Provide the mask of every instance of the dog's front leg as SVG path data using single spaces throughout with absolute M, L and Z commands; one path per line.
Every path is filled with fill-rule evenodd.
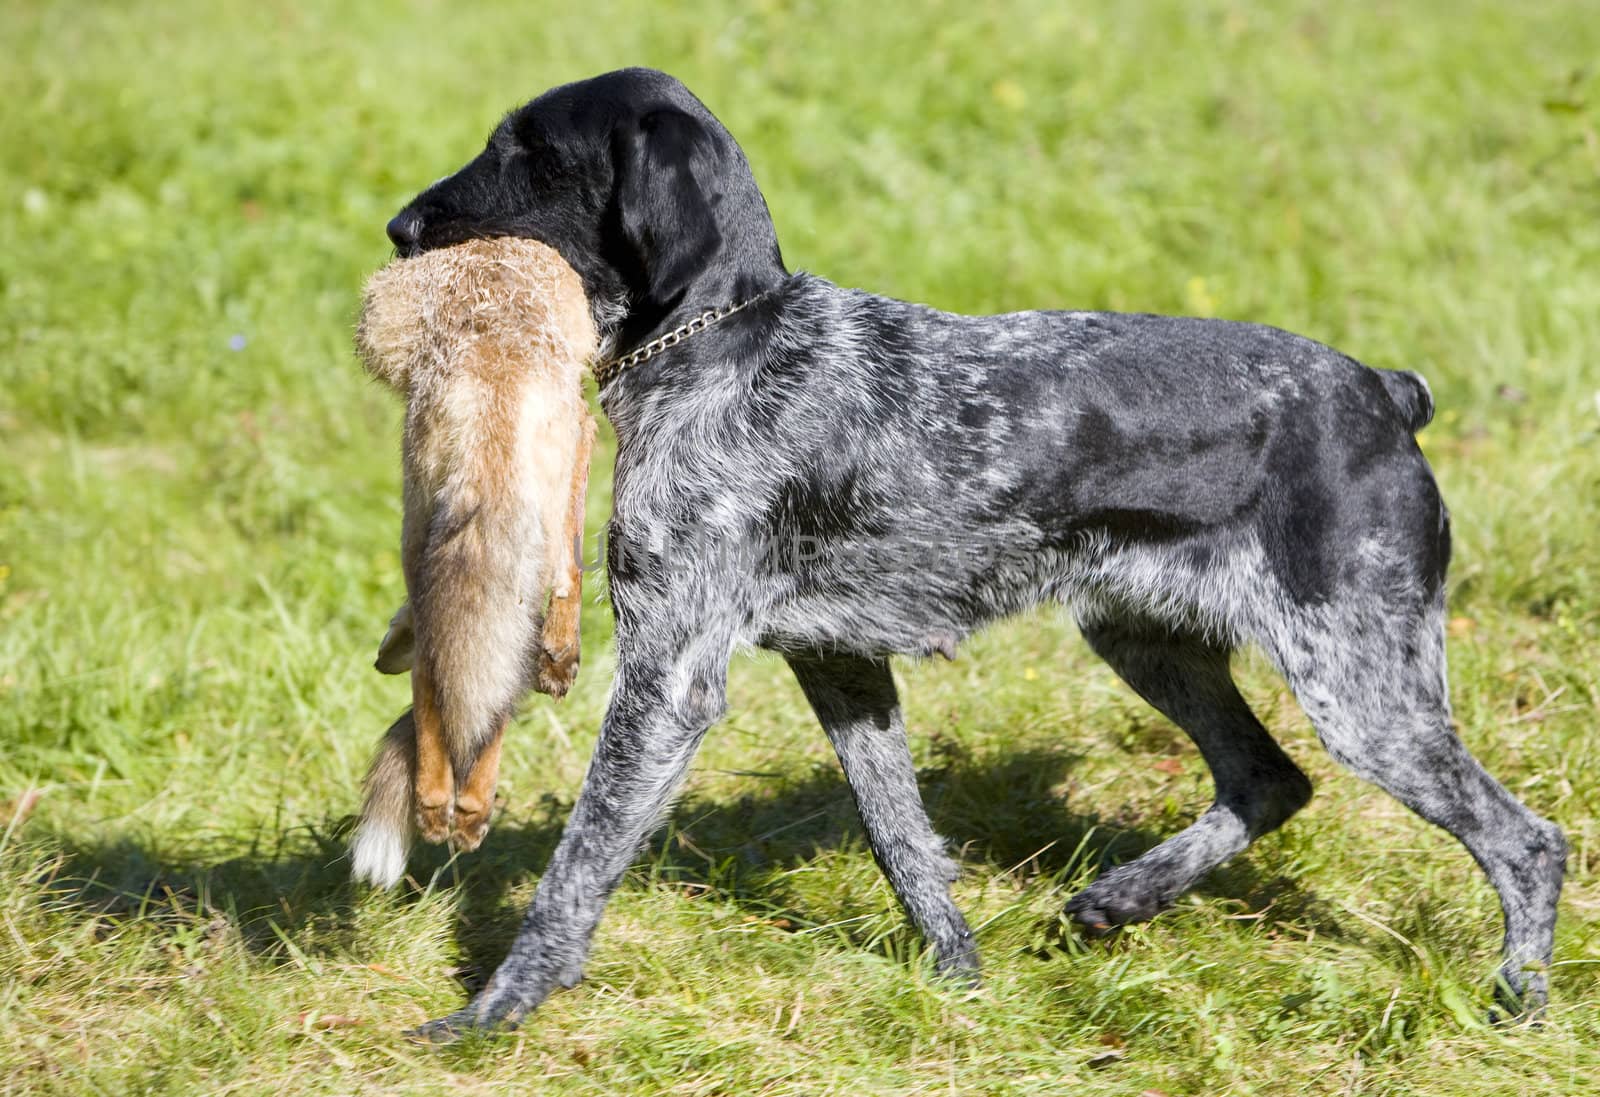
M 980 964 L 970 929 L 948 893 L 957 872 L 941 838 L 933 830 L 920 797 L 894 683 L 887 660 L 840 655 L 789 657 L 790 664 L 837 753 L 858 808 L 873 854 L 908 914 L 932 948 L 940 973 L 967 981 L 976 981 Z
M 450 1042 L 470 1031 L 516 1024 L 557 988 L 579 982 L 591 939 L 607 900 L 671 798 L 707 728 L 722 714 L 726 665 L 732 645 L 697 637 L 686 645 L 695 653 L 665 660 L 643 653 L 620 630 L 622 613 L 619 608 L 619 663 L 614 689 L 582 790 L 509 954 L 486 986 L 463 1010 L 415 1029 L 412 1037 L 438 1043 Z

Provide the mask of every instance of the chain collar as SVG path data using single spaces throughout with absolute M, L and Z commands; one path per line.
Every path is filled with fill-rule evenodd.
M 650 341 L 643 346 L 621 357 L 594 363 L 592 369 L 598 388 L 603 391 L 624 372 L 647 361 L 691 336 L 742 310 L 767 294 L 760 294 L 736 304 L 708 310 L 676 328 Z

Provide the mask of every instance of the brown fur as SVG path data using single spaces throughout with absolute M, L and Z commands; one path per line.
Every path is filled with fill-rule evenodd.
M 581 578 L 577 556 L 594 423 L 582 398 L 582 368 L 596 348 L 596 335 L 579 278 L 552 248 L 528 239 L 477 240 L 391 264 L 372 277 L 365 296 L 356 345 L 368 372 L 406 398 L 402 551 L 409 601 L 395 616 L 379 652 L 378 667 L 390 673 L 412 670 L 413 707 L 386 735 L 368 776 L 363 812 L 351 847 L 355 875 L 386 886 L 398 880 L 413 824 L 426 840 L 474 850 L 488 829 L 503 731 L 518 699 L 530 686 L 558 698 L 570 688 L 578 667 Z

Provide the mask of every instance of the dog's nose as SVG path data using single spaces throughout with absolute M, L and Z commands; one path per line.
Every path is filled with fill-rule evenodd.
M 414 211 L 404 210 L 387 223 L 386 230 L 388 236 L 399 251 L 405 253 L 415 249 L 419 241 L 423 225 L 422 218 Z

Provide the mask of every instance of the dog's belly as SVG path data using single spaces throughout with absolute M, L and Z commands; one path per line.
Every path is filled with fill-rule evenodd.
M 1207 609 L 1189 597 L 1203 595 L 1205 576 L 1237 571 L 1249 548 L 1248 539 L 1218 530 L 1173 537 L 1129 537 L 1126 532 L 1144 519 L 1129 517 L 1115 534 L 1096 524 L 1065 534 L 1015 518 L 1003 523 L 902 530 L 898 536 L 807 544 L 768 577 L 767 588 L 777 593 L 757 622 L 760 646 L 786 652 L 831 651 L 878 656 L 894 654 L 951 656 L 965 637 L 993 622 L 1046 603 L 1076 607 L 1133 599 L 1168 604 L 1177 617 L 1202 617 Z
M 848 568 L 834 568 L 825 576 L 791 577 L 791 589 L 759 621 L 759 644 L 768 649 L 787 652 L 841 652 L 877 656 L 896 654 L 953 656 L 956 647 L 970 634 L 992 621 L 1058 596 L 1070 598 L 1069 584 L 1060 581 L 1069 570 L 1058 554 L 1045 553 L 1033 561 L 1014 562 L 1003 572 L 984 574 L 962 568 L 926 566 L 913 551 L 901 565 L 888 564 L 867 574 Z M 929 556 L 940 550 L 930 545 Z

